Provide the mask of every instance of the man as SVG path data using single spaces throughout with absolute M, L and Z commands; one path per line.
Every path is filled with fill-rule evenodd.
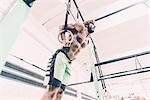
M 47 84 L 48 84 L 47 89 L 41 100 L 61 100 L 63 92 L 64 91 L 66 86 L 68 83 L 69 79 L 71 75 L 71 64 L 72 60 L 74 60 L 76 56 L 80 51 L 83 48 L 88 44 L 88 38 L 89 34 L 94 32 L 95 26 L 94 27 L 94 23 L 91 19 L 91 21 L 88 21 L 83 24 L 78 23 L 72 24 L 67 25 L 67 30 L 65 30 L 65 26 L 63 25 L 59 27 L 60 32 L 58 36 L 58 40 L 59 40 L 63 47 L 62 48 L 57 50 L 55 54 L 53 56 L 51 60 L 50 58 L 50 65 L 48 65 L 48 69 L 47 71 L 48 73 L 46 74 Z

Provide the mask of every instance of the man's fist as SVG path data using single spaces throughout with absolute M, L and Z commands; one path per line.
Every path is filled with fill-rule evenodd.
M 94 32 L 96 26 L 94 24 L 94 20 L 90 20 L 85 22 L 84 23 L 84 24 L 87 29 L 89 34 Z

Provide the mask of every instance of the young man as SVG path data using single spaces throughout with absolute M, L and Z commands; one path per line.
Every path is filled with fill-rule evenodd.
M 72 60 L 74 60 L 76 56 L 80 51 L 83 48 L 88 44 L 88 37 L 90 33 L 93 33 L 95 28 L 94 23 L 93 21 L 88 21 L 83 24 L 78 23 L 74 24 L 69 24 L 67 27 L 67 31 L 65 30 L 64 25 L 60 26 L 60 33 L 58 37 L 59 41 L 61 42 L 63 46 L 62 48 L 57 50 L 55 54 L 53 56 L 51 60 L 50 58 L 50 63 L 49 63 L 47 72 L 46 76 L 47 82 L 47 89 L 41 100 L 61 100 L 61 98 L 66 86 L 67 85 L 71 75 L 71 64 Z M 67 33 L 68 35 L 68 36 L 66 35 Z

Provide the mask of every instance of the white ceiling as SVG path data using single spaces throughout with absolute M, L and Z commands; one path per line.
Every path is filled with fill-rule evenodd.
M 148 35 L 149 27 L 148 29 L 149 12 L 148 8 L 143 4 L 140 4 L 127 10 L 114 15 L 102 20 L 96 22 L 96 26 L 97 26 L 94 34 L 92 35 L 96 43 L 99 52 L 100 51 L 104 53 L 102 54 L 105 54 L 102 58 L 113 56 L 127 52 L 131 50 L 133 50 L 143 48 L 148 46 L 148 42 L 149 40 L 147 36 Z M 38 0 L 35 4 L 31 11 L 32 15 L 36 18 L 39 23 L 44 24 L 44 27 L 52 34 L 56 37 L 57 37 L 58 31 L 58 26 L 64 24 L 64 20 L 66 5 L 61 2 L 62 0 L 53 1 L 49 0 Z M 118 0 L 85 0 L 87 1 L 80 0 L 78 3 L 82 14 L 86 21 L 87 20 L 94 19 L 103 16 L 119 9 L 127 6 L 135 2 L 140 1 L 138 0 L 130 0 L 126 1 Z M 71 9 L 75 17 L 77 14 L 75 10 L 75 7 L 72 3 Z M 70 23 L 74 23 L 73 17 L 69 16 L 69 21 Z M 111 42 L 112 44 L 112 40 L 113 44 L 109 45 L 110 43 L 108 42 Z M 138 41 L 140 45 L 137 45 L 137 41 Z M 147 39 L 144 42 L 143 39 Z M 119 50 L 120 47 L 123 50 Z M 121 46 L 125 46 L 126 47 L 121 47 Z M 136 38 L 132 37 L 136 36 Z M 144 35 L 142 33 L 143 31 Z M 121 39 L 122 41 L 119 40 Z

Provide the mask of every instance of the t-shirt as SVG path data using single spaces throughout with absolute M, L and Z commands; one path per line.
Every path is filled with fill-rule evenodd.
M 64 53 L 60 52 L 59 52 L 56 57 L 55 63 L 54 67 L 55 65 L 54 70 L 54 78 L 55 78 L 62 82 L 62 84 L 68 85 L 67 84 L 69 80 L 71 75 L 71 71 L 70 64 L 71 64 L 69 59 L 68 59 Z
M 48 66 L 48 69 L 46 73 L 45 81 L 46 85 L 51 85 L 53 88 L 58 87 L 62 88 L 64 90 L 66 86 L 67 85 L 71 75 L 71 61 L 67 55 L 65 51 L 66 50 L 58 50 L 53 56 Z

